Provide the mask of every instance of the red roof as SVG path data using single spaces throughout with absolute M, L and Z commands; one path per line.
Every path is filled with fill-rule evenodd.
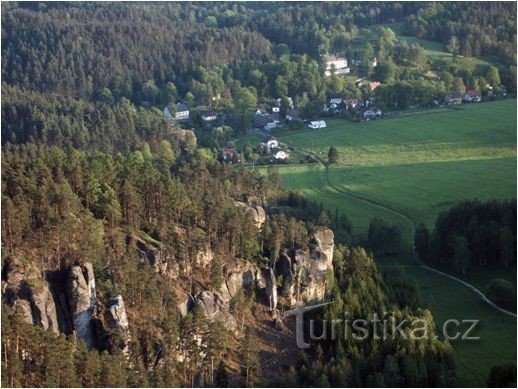
M 381 82 L 370 82 L 370 87 L 372 91 L 376 89 L 377 87 L 381 85 Z

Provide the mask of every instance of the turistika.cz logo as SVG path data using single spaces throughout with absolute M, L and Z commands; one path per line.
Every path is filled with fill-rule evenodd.
M 309 319 L 309 339 L 312 341 L 337 340 L 337 329 L 342 326 L 344 340 L 352 339 L 362 341 L 369 339 L 384 340 L 398 337 L 415 340 L 426 340 L 432 336 L 438 338 L 439 334 L 431 332 L 430 326 L 425 319 L 416 319 L 412 320 L 396 318 L 393 312 L 385 312 L 380 318 L 376 312 L 368 319 L 359 318 L 349 319 L 346 311 L 343 319 L 319 320 Z M 443 338 L 450 340 L 477 340 L 481 337 L 474 336 L 473 332 L 479 324 L 479 320 L 469 319 L 460 320 L 454 319 L 447 319 L 441 328 Z M 304 314 L 332 303 L 329 302 L 306 306 L 302 303 L 298 303 L 296 308 L 285 312 L 284 317 L 296 316 L 296 340 L 298 348 L 307 349 L 312 345 L 304 339 Z M 317 325 L 320 329 L 320 334 L 315 334 Z

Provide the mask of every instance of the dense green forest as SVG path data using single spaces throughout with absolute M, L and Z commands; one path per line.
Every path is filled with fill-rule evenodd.
M 405 97 L 413 87 L 412 99 L 398 98 L 394 109 L 403 109 L 417 101 L 426 104 L 458 85 L 487 84 L 515 92 L 516 11 L 512 4 L 476 6 L 461 16 L 460 5 L 413 3 L 54 3 L 2 3 L 2 385 L 14 387 L 95 386 L 120 387 L 297 385 L 301 386 L 450 386 L 456 383 L 455 362 L 449 340 L 437 337 L 414 341 L 320 342 L 307 351 L 289 350 L 290 357 L 265 351 L 281 347 L 270 333 L 284 327 L 280 312 L 293 307 L 294 298 L 303 296 L 304 302 L 333 301 L 319 318 L 340 318 L 345 311 L 357 318 L 391 311 L 400 319 L 423 319 L 431 333 L 437 332 L 432 315 L 421 302 L 415 282 L 402 273 L 378 272 L 371 253 L 352 245 L 352 227 L 347 217 L 283 189 L 279 173 L 271 167 L 265 176 L 250 170 L 242 163 L 221 163 L 221 148 L 231 144 L 235 134 L 247 131 L 256 105 L 292 95 L 296 107 L 310 114 L 330 96 L 372 97 L 372 91 L 336 76 L 325 77 L 322 54 L 343 51 L 362 61 L 353 71 L 387 84 L 378 91 L 381 105 L 390 92 Z M 479 241 L 470 235 L 497 223 L 499 239 L 482 260 L 511 266 L 516 254 L 507 252 L 497 244 L 517 238 L 509 203 L 493 205 L 488 216 L 478 203 L 470 207 L 470 230 L 450 225 L 448 215 L 439 220 L 434 234 L 419 229 L 419 256 L 438 249 L 445 261 L 451 261 L 450 231 L 464 251 Z M 448 43 L 455 37 L 469 41 L 472 54 L 495 58 L 492 66 L 468 70 L 451 65 L 440 80 L 425 80 L 421 75 L 430 68 L 422 47 L 396 42 L 394 32 L 383 24 L 401 22 L 412 34 Z M 199 125 L 199 115 L 184 125 L 164 119 L 163 106 L 182 101 L 194 107 L 224 111 L 228 125 L 209 129 Z M 378 220 L 368 233 L 371 251 L 397 253 L 400 232 Z M 475 30 L 499 15 L 499 27 Z M 437 32 L 446 17 L 453 22 L 448 30 Z M 361 30 L 373 28 L 373 39 L 364 39 Z M 381 64 L 375 69 L 367 63 L 374 55 Z M 264 368 L 271 358 L 279 363 L 271 370 Z M 470 56 L 465 44 L 461 55 Z
M 483 203 L 479 201 L 468 201 L 458 204 L 438 217 L 432 234 L 422 223 L 415 231 L 415 249 L 420 259 L 435 266 L 446 268 L 464 276 L 474 271 L 480 271 L 484 269 L 499 269 L 504 272 L 516 272 L 516 200 L 511 201 L 491 201 Z M 488 287 L 488 296 L 498 304 L 513 311 L 516 307 L 516 296 L 513 284 L 505 280 L 495 279 Z

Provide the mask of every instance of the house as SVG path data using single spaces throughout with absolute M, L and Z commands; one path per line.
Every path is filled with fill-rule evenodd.
M 311 121 L 308 125 L 308 127 L 313 129 L 326 128 L 326 122 L 322 120 L 318 121 Z
M 286 120 L 290 121 L 295 120 L 301 120 L 300 112 L 296 110 L 292 109 L 291 109 L 286 112 Z
M 445 104 L 448 105 L 454 105 L 461 104 L 462 102 L 463 94 L 459 92 L 451 92 L 453 93 L 448 93 L 445 97 Z
M 274 115 L 266 114 L 259 114 L 261 115 L 256 115 L 254 123 L 254 127 L 258 129 L 270 130 L 276 128 L 279 123 L 280 123 L 279 116 L 278 114 L 272 114 Z
M 370 82 L 369 84 L 371 92 L 375 90 L 375 89 L 381 85 L 381 82 Z
M 214 112 L 210 112 L 202 115 L 202 120 L 206 122 L 209 122 L 217 120 L 217 114 Z
M 289 158 L 289 154 L 284 151 L 280 150 L 281 151 L 277 151 L 274 155 L 274 158 L 277 160 L 285 160 Z
M 382 117 L 382 111 L 376 108 L 371 108 L 373 109 L 366 110 L 363 114 L 363 118 L 366 120 L 377 119 Z
M 240 162 L 239 161 L 239 155 L 237 152 L 234 148 L 224 148 L 222 152 L 222 156 L 223 162 L 230 163 Z
M 469 103 L 477 103 L 481 101 L 482 100 L 481 96 L 481 92 L 478 90 L 467 90 L 463 97 L 463 101 Z
M 354 110 L 358 109 L 362 107 L 362 102 L 357 99 L 345 99 L 343 102 L 344 105 L 346 110 Z
M 337 105 L 342 104 L 343 100 L 343 99 L 339 97 L 335 97 L 330 99 L 330 104 L 335 104 Z
M 279 148 L 279 144 L 278 140 L 274 137 L 268 137 L 270 138 L 266 138 L 262 143 L 262 145 L 266 148 L 268 152 L 274 149 L 275 149 Z
M 175 120 L 185 120 L 189 119 L 189 108 L 187 104 L 183 103 L 177 103 L 176 106 Z
M 350 73 L 350 69 L 348 65 L 347 59 L 336 54 L 329 54 L 324 56 L 324 60 L 326 65 L 325 76 L 330 76 L 334 73 L 335 75 L 346 74 Z

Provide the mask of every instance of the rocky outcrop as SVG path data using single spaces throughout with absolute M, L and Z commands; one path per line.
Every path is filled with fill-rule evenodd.
M 117 346 L 121 349 L 124 354 L 128 355 L 129 351 L 130 334 L 129 329 L 129 323 L 124 303 L 122 296 L 118 295 L 109 302 L 106 312 L 106 316 L 107 322 L 111 329 L 116 331 L 119 336 L 120 342 Z
M 4 264 L 3 272 L 5 277 L 2 286 L 3 299 L 10 305 L 20 309 L 26 322 L 37 325 L 59 334 L 59 325 L 57 311 L 55 301 L 48 282 L 43 274 L 34 267 L 28 265 L 24 265 L 18 261 L 12 258 Z
M 200 307 L 205 316 L 212 321 L 216 320 L 222 322 L 226 328 L 232 331 L 235 331 L 237 327 L 236 321 L 230 312 L 228 302 L 225 302 L 220 294 L 216 292 L 204 291 L 199 293 L 195 300 L 196 306 Z
M 74 266 L 70 269 L 66 286 L 67 297 L 77 338 L 85 341 L 88 348 L 92 348 L 95 342 L 94 329 L 94 312 L 96 303 L 95 284 L 95 279 L 93 271 L 93 267 L 90 263 L 86 263 L 83 267 L 79 266 Z
M 46 282 L 42 282 L 42 286 L 31 289 L 31 304 L 34 323 L 39 325 L 45 329 L 51 329 L 55 334 L 59 333 L 59 326 L 56 307 L 53 296 Z
M 266 215 L 263 207 L 259 205 L 249 205 L 243 202 L 237 201 L 235 201 L 236 206 L 238 206 L 244 209 L 246 213 L 250 215 L 254 221 L 254 223 L 258 229 L 261 229 L 265 221 L 266 217 Z
M 224 301 L 228 302 L 233 297 L 237 294 L 240 289 L 247 288 L 257 283 L 259 287 L 263 287 L 263 280 L 261 276 L 261 273 L 256 265 L 244 260 L 240 260 L 225 265 L 223 269 L 223 283 L 221 289 L 221 295 Z
M 270 268 L 264 271 L 265 285 L 265 290 L 268 303 L 270 311 L 274 311 L 277 306 L 277 288 L 275 275 L 273 270 L 274 269 Z
M 310 236 L 310 244 L 307 250 L 285 250 L 281 251 L 280 257 L 276 264 L 275 270 L 277 275 L 282 278 L 282 294 L 287 300 L 288 304 L 292 307 L 296 306 L 297 302 L 303 302 L 307 304 L 320 302 L 324 300 L 326 292 L 326 285 L 328 273 L 333 270 L 332 266 L 334 245 L 334 234 L 329 228 L 323 227 L 316 227 L 312 232 Z

